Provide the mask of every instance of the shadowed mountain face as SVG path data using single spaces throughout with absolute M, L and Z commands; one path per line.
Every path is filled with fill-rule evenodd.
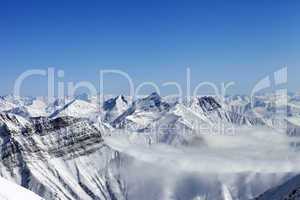
M 111 122 L 115 120 L 117 118 L 128 109 L 129 105 L 128 100 L 123 96 L 118 96 L 114 98 L 112 98 L 104 102 L 103 109 L 105 113 L 104 118 L 105 121 L 110 123 Z
M 221 105 L 212 97 L 200 97 L 202 98 L 198 98 L 198 103 L 200 107 L 201 107 L 204 112 L 209 111 L 215 110 L 221 108 Z
M 120 96 L 118 96 L 114 98 L 112 98 L 104 102 L 103 108 L 105 111 L 114 109 L 117 105 L 118 107 L 118 104 L 128 104 L 128 102 L 124 96 L 122 95 Z
M 267 191 L 261 195 L 254 199 L 257 200 L 296 200 L 300 199 L 300 175 L 299 175 L 295 177 L 294 177 L 282 184 Z

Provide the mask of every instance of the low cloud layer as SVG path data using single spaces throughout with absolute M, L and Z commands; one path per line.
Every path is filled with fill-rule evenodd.
M 295 143 L 300 139 L 293 137 L 289 137 L 265 128 L 253 128 L 241 127 L 236 130 L 236 135 L 225 136 L 217 135 L 212 136 L 206 135 L 201 136 L 204 140 L 196 146 L 174 146 L 162 144 L 158 144 L 148 145 L 143 135 L 137 134 L 114 134 L 105 138 L 106 142 L 115 149 L 123 153 L 132 157 L 134 161 L 123 168 L 122 175 L 130 186 L 128 193 L 131 199 L 203 199 L 226 200 L 238 199 L 241 200 L 251 199 L 271 188 L 285 181 L 300 171 L 300 160 Z
M 138 160 L 150 163 L 171 169 L 176 165 L 176 170 L 192 172 L 223 173 L 237 173 L 250 171 L 255 172 L 270 173 L 291 172 L 300 171 L 300 158 L 296 143 L 300 141 L 298 137 L 289 137 L 283 134 L 264 128 L 251 128 L 241 127 L 236 130 L 236 134 L 228 136 L 224 135 L 201 135 L 204 141 L 196 146 L 189 147 L 183 146 L 181 147 L 162 144 L 154 144 L 150 146 L 146 143 L 143 135 L 129 136 L 126 134 L 119 134 L 106 138 L 106 142 L 115 149 L 131 156 Z

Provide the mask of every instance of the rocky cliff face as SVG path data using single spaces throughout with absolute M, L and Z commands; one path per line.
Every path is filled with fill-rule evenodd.
M 120 159 L 119 153 L 111 149 L 104 143 L 100 132 L 88 120 L 69 117 L 61 117 L 54 119 L 50 119 L 41 117 L 28 120 L 8 114 L 0 114 L 1 157 L 0 168 L 0 172 L 1 176 L 14 181 L 47 199 L 124 199 L 125 189 L 123 183 L 112 170 L 119 165 Z

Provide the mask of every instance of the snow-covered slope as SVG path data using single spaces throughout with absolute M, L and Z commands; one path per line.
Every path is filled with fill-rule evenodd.
M 75 99 L 71 101 L 70 101 L 60 108 L 54 111 L 50 116 L 52 118 L 60 117 L 64 116 L 68 116 L 80 118 L 88 118 L 93 116 L 99 112 L 97 105 L 92 104 L 88 102 L 81 100 Z
M 0 177 L 0 199 L 3 200 L 23 200 L 21 199 L 28 200 L 43 200 L 43 199 L 34 193 L 16 184 L 6 180 L 5 179 Z
M 13 109 L 15 107 L 17 106 L 12 103 L 7 101 L 2 97 L 0 97 L 0 111 L 7 111 Z

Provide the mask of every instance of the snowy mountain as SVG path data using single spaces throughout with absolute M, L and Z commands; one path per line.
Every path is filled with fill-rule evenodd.
M 300 113 L 298 107 L 300 100 L 295 96 L 289 96 L 288 114 L 283 120 L 288 122 L 286 132 L 279 132 L 272 126 L 278 122 L 273 118 L 276 106 L 272 104 L 273 96 L 261 96 L 256 98 L 253 104 L 246 96 L 234 96 L 223 99 L 209 96 L 201 96 L 182 101 L 161 97 L 155 92 L 146 97 L 132 101 L 129 97 L 121 96 L 106 99 L 102 106 L 96 97 L 82 96 L 74 99 L 58 100 L 48 102 L 42 98 L 22 98 L 14 99 L 9 96 L 0 98 L 0 176 L 30 190 L 45 199 L 71 200 L 92 199 L 120 200 L 124 199 L 135 200 L 171 199 L 175 200 L 186 199 L 225 200 L 248 200 L 256 198 L 276 200 L 275 196 L 286 195 L 293 197 L 299 193 L 289 189 L 298 188 L 298 179 L 296 175 L 300 174 L 300 159 L 298 155 L 300 142 L 299 131 Z M 285 183 L 290 179 L 294 181 Z
M 16 106 L 12 103 L 7 101 L 2 97 L 0 97 L 0 111 L 7 111 L 12 109 Z
M 41 117 L 27 120 L 19 116 L 15 116 L 10 114 L 0 114 L 1 130 L 1 151 L 0 174 L 4 177 L 15 182 L 47 199 L 123 199 L 122 187 L 122 183 L 115 177 L 111 173 L 112 168 L 107 166 L 118 164 L 118 153 L 111 149 L 104 143 L 100 132 L 87 120 L 70 117 L 60 117 L 52 119 Z
M 0 199 L 3 200 L 18 200 L 22 199 L 31 200 L 43 200 L 43 199 L 34 193 L 16 184 L 6 180 L 0 177 L 0 189 L 1 187 L 0 194 Z
M 123 113 L 129 108 L 129 100 L 125 98 L 122 94 L 122 96 L 118 96 L 114 98 L 108 99 L 108 100 L 104 102 L 103 109 L 105 113 L 105 115 L 104 120 L 110 122 L 114 121 L 118 117 Z
M 135 130 L 142 129 L 146 127 L 157 119 L 163 115 L 163 113 L 168 111 L 169 107 L 170 107 L 168 103 L 163 101 L 163 100 L 157 93 L 153 93 L 147 97 L 134 101 L 130 107 L 112 122 L 112 126 L 120 128 L 123 128 Z
M 53 112 L 50 116 L 50 118 L 62 117 L 63 116 L 68 116 L 80 118 L 87 118 L 91 117 L 97 113 L 98 111 L 97 105 L 92 104 L 83 100 L 75 99 L 67 103 Z

